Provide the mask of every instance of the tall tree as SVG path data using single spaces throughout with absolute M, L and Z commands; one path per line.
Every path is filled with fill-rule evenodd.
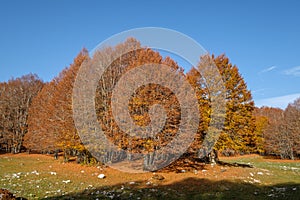
M 104 73 L 101 78 L 98 85 L 96 95 L 96 108 L 98 119 L 107 137 L 117 146 L 121 149 L 125 150 L 130 153 L 143 153 L 147 154 L 162 146 L 176 134 L 176 127 L 178 123 L 178 116 L 174 113 L 179 112 L 175 105 L 179 106 L 174 94 L 168 89 L 155 84 L 144 85 L 137 89 L 130 99 L 129 102 L 129 109 L 131 117 L 138 126 L 146 126 L 151 122 L 149 114 L 150 107 L 155 104 L 159 104 L 163 105 L 164 109 L 168 110 L 167 115 L 168 117 L 166 125 L 163 130 L 154 137 L 142 138 L 138 135 L 135 137 L 129 135 L 119 128 L 112 114 L 111 101 L 112 91 L 121 77 L 130 70 L 148 64 L 162 64 L 171 68 L 181 74 L 184 71 L 169 57 L 163 59 L 159 53 L 147 48 L 141 48 L 139 42 L 129 39 L 123 44 L 117 46 L 113 51 L 120 51 L 119 49 L 125 48 L 130 49 L 130 46 L 135 47 L 131 50 L 124 54 L 113 62 Z M 150 163 L 147 156 L 145 163 Z M 92 59 L 97 59 L 97 56 Z
M 214 59 L 215 63 L 219 70 L 225 84 L 226 90 L 226 115 L 224 131 L 221 135 L 218 142 L 216 146 L 219 149 L 223 150 L 229 148 L 235 150 L 239 152 L 255 152 L 257 147 L 257 136 L 254 131 L 255 130 L 254 119 L 252 114 L 254 107 L 254 103 L 252 99 L 251 92 L 247 88 L 247 86 L 243 78 L 240 74 L 238 70 L 237 66 L 231 64 L 228 59 L 224 54 L 215 58 Z
M 199 71 L 194 68 L 192 68 L 186 75 L 187 79 L 191 85 L 195 88 L 195 91 L 197 96 L 199 112 L 199 125 L 195 139 L 189 151 L 193 154 L 196 155 L 198 152 L 202 147 L 203 141 L 206 134 L 207 133 L 210 121 L 211 106 L 208 87 L 205 85 L 205 81 Z
M 265 136 L 266 130 L 268 126 L 268 121 L 269 121 L 268 117 L 261 114 L 260 109 L 261 108 L 255 108 L 253 113 L 255 120 L 255 135 L 257 135 L 258 139 L 258 145 L 257 143 L 258 153 L 265 155 L 264 154 L 266 153 L 265 144 Z
M 52 127 L 56 125 L 54 123 L 51 119 L 51 109 L 55 109 L 55 107 L 51 106 L 51 102 L 54 94 L 56 90 L 58 79 L 56 78 L 50 82 L 45 84 L 41 91 L 39 92 L 33 100 L 31 105 L 29 109 L 28 124 L 28 132 L 24 138 L 24 146 L 30 151 L 42 152 L 45 151 L 52 151 L 58 148 L 56 144 L 57 139 L 55 134 L 54 136 L 52 131 Z
M 218 141 L 215 146 L 215 149 L 225 151 L 229 150 L 239 152 L 256 152 L 259 138 L 254 132 L 255 128 L 254 119 L 252 115 L 252 112 L 254 108 L 254 103 L 251 96 L 251 92 L 247 88 L 247 86 L 243 78 L 239 72 L 237 66 L 231 64 L 225 55 L 219 55 L 221 56 L 211 58 L 217 67 L 225 85 L 226 93 L 226 114 L 224 127 Z M 199 124 L 197 141 L 201 141 L 207 133 L 207 132 L 211 118 L 211 114 L 212 110 L 210 98 L 210 92 L 205 79 L 197 70 L 191 69 L 187 74 L 187 78 L 196 89 L 198 98 L 200 117 L 201 120 Z M 203 64 L 201 60 L 197 67 L 201 71 Z M 199 142 L 196 142 L 195 145 Z
M 50 120 L 55 124 L 52 127 L 52 132 L 57 139 L 57 144 L 60 148 L 64 150 L 71 149 L 83 150 L 84 148 L 81 143 L 80 139 L 77 133 L 73 119 L 72 100 L 73 87 L 77 73 L 79 69 L 83 62 L 89 58 L 87 49 L 83 49 L 77 56 L 74 61 L 67 70 L 63 71 L 58 78 L 60 80 L 57 85 L 52 98 L 50 108 L 51 112 L 51 116 Z
M 297 156 L 300 157 L 300 106 L 300 98 L 298 98 L 292 103 L 290 103 L 284 112 L 285 124 L 286 127 L 282 131 L 283 136 L 284 134 L 283 141 L 284 143 L 285 141 L 285 146 L 281 148 L 286 150 L 285 151 L 289 158 L 293 159 Z
M 260 120 L 265 120 L 268 122 L 263 122 L 264 127 L 261 127 L 262 131 L 263 140 L 263 146 L 265 154 L 270 155 L 281 155 L 281 151 L 280 150 L 284 144 L 282 140 L 282 131 L 285 123 L 284 122 L 284 112 L 282 109 L 276 108 L 267 107 L 263 107 L 261 108 L 257 108 L 254 113 L 257 123 L 262 123 Z M 284 157 L 282 153 L 282 158 Z
M 60 149 L 66 152 L 72 149 L 80 150 L 80 151 L 84 150 L 74 124 L 72 106 L 72 99 L 73 85 L 75 81 L 76 75 L 82 63 L 89 57 L 86 49 L 83 49 L 77 56 L 72 64 L 61 72 L 58 77 L 54 78 L 51 82 L 46 85 L 33 101 L 33 104 L 30 109 L 29 124 L 29 132 L 25 139 L 26 147 L 33 150 L 46 151 Z
M 2 85 L 0 100 L 1 102 L 0 107 L 2 132 L 4 143 L 6 143 L 7 149 L 14 153 L 20 153 L 23 143 L 24 136 L 27 132 L 28 128 L 28 111 L 31 104 L 32 100 L 37 94 L 41 90 L 43 83 L 36 75 L 30 74 L 18 78 L 9 80 L 8 83 Z

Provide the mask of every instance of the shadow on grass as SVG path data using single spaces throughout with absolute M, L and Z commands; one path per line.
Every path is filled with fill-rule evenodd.
M 208 179 L 192 178 L 188 178 L 179 182 L 175 182 L 164 186 L 162 181 L 157 186 L 155 183 L 143 182 L 134 182 L 102 187 L 98 188 L 94 188 L 76 193 L 72 193 L 48 198 L 47 199 L 118 199 L 191 199 L 231 199 L 229 200 L 238 199 L 247 199 L 251 200 L 270 199 L 284 199 L 299 200 L 300 196 L 300 184 L 290 183 L 268 186 L 258 185 L 242 182 L 233 182 L 224 180 L 220 181 L 213 181 Z

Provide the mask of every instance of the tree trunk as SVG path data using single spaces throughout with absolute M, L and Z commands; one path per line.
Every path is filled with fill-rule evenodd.
M 64 162 L 68 162 L 69 160 L 68 154 L 67 150 L 64 150 L 64 155 L 63 153 L 64 157 Z
M 218 156 L 218 151 L 214 149 L 210 152 L 206 152 L 208 151 L 205 149 L 199 149 L 197 157 L 201 159 L 204 162 L 208 164 L 215 164 L 219 161 Z

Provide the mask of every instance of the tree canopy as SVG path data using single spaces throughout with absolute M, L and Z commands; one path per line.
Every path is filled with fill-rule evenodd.
M 217 143 L 212 147 L 225 155 L 252 153 L 259 153 L 267 155 L 275 155 L 285 158 L 293 159 L 300 156 L 299 120 L 300 116 L 300 98 L 289 104 L 285 110 L 265 107 L 255 108 L 251 93 L 237 66 L 232 64 L 226 55 L 215 56 L 206 55 L 199 58 L 199 63 L 187 72 L 170 57 L 163 57 L 159 52 L 147 47 L 142 47 L 139 41 L 133 38 L 129 38 L 123 43 L 97 51 L 91 58 L 85 48 L 78 54 L 71 65 L 63 71 L 49 83 L 45 83 L 32 73 L 0 84 L 0 148 L 10 152 L 19 153 L 24 145 L 28 149 L 39 152 L 61 150 L 66 153 L 72 151 L 77 152 L 77 155 L 87 150 L 80 139 L 73 118 L 72 95 L 77 74 L 82 64 L 86 62 L 97 64 L 104 61 L 109 62 L 112 58 L 107 55 L 118 54 L 122 55 L 112 61 L 99 79 L 95 95 L 95 108 L 98 122 L 109 140 L 121 150 L 129 152 L 133 154 L 138 153 L 151 156 L 144 158 L 149 165 L 153 161 L 154 152 L 164 147 L 176 137 L 182 120 L 182 107 L 191 105 L 180 105 L 180 100 L 170 88 L 154 83 L 143 85 L 137 88 L 128 100 L 128 108 L 131 118 L 135 125 L 143 128 L 152 123 L 163 123 L 162 129 L 153 135 L 142 138 L 138 135 L 132 135 L 120 128 L 113 114 L 112 103 L 113 91 L 122 77 L 140 67 L 151 64 L 166 67 L 189 83 L 196 95 L 199 122 L 195 136 L 184 156 L 188 158 L 199 157 L 199 153 L 203 146 L 203 140 L 208 134 L 214 111 L 212 104 L 213 95 L 219 95 L 211 90 L 209 83 L 218 85 L 200 73 L 207 61 L 214 63 L 223 82 L 225 91 L 224 102 L 226 109 L 224 113 L 224 125 Z M 164 110 L 166 117 L 165 121 L 151 117 L 154 111 L 159 112 L 152 108 L 158 105 Z M 162 74 L 157 74 L 157 79 L 164 78 Z

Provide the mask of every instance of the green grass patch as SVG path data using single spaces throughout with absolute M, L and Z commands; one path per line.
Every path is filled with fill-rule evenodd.
M 190 172 L 182 174 L 170 173 L 161 173 L 166 177 L 166 181 L 156 182 L 150 180 L 152 173 L 138 174 L 125 173 L 94 166 L 94 167 L 83 166 L 76 164 L 65 164 L 60 160 L 54 160 L 51 156 L 33 155 L 0 155 L 0 188 L 5 188 L 13 192 L 16 196 L 20 196 L 30 199 L 137 199 L 257 199 L 299 199 L 300 195 L 300 162 L 276 162 L 272 160 L 265 159 L 259 156 L 232 158 L 226 158 L 226 162 L 251 163 L 255 168 L 248 169 L 234 168 L 217 168 L 207 167 L 207 171 L 196 174 Z M 228 177 L 215 178 L 221 174 L 218 169 L 224 170 L 223 174 L 228 173 Z M 102 172 L 107 175 L 107 179 L 100 179 L 96 176 Z M 233 177 L 235 170 L 239 170 L 238 178 Z

